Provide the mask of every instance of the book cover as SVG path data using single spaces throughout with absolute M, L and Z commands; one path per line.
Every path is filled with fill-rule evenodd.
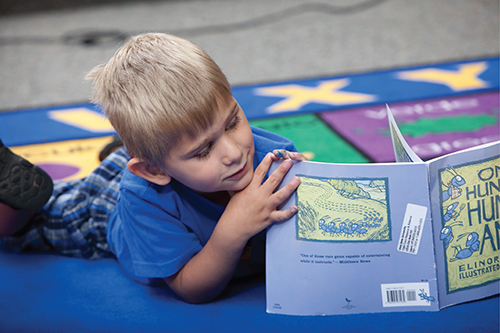
M 451 305 L 499 293 L 500 265 L 500 221 L 499 217 L 500 201 L 500 144 L 494 143 L 478 148 L 456 153 L 429 162 L 430 185 L 435 245 L 440 307 Z
M 466 301 L 484 297 L 499 293 L 500 265 L 499 256 L 500 236 L 499 210 L 500 204 L 500 142 L 493 142 L 433 159 L 428 162 L 430 191 L 432 210 L 439 297 L 440 308 Z M 387 111 L 396 162 L 421 162 L 420 158 L 414 153 L 404 139 L 388 106 Z

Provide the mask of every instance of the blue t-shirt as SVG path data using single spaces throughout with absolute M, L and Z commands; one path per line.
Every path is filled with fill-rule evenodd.
M 173 179 L 166 187 L 154 184 L 125 170 L 120 185 L 120 192 L 118 200 L 108 223 L 107 241 L 122 266 L 131 277 L 144 282 L 149 278 L 164 278 L 176 273 L 194 256 L 202 249 L 209 239 L 226 206 L 217 205 Z M 252 127 L 255 148 L 254 167 L 258 166 L 266 154 L 276 149 L 285 149 L 289 151 L 297 151 L 292 142 L 282 137 L 264 130 Z M 242 274 L 256 266 L 264 263 L 265 240 L 264 232 L 251 239 L 252 258 L 238 267 Z

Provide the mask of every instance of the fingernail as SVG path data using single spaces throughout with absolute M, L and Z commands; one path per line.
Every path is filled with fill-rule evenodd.
M 294 177 L 293 179 L 292 177 L 291 184 L 294 186 L 298 186 L 300 183 L 300 178 L 296 177 Z
M 291 207 L 290 209 L 293 214 L 297 213 L 298 209 L 296 206 Z
M 278 151 L 275 152 L 275 156 L 279 157 L 283 157 L 284 156 L 283 152 L 278 150 Z

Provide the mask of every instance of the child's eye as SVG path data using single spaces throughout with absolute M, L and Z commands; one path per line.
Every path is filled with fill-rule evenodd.
M 230 130 L 236 128 L 240 121 L 241 120 L 239 116 L 235 116 L 233 119 L 228 125 L 226 129 L 226 130 Z
M 198 159 L 203 159 L 208 157 L 212 149 L 212 143 L 211 143 L 208 145 L 201 151 L 197 154 L 194 156 Z

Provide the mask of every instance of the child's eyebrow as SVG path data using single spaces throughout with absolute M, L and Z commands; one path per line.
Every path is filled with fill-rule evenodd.
M 201 143 L 194 148 L 187 152 L 184 156 L 186 157 L 190 157 L 195 155 L 205 147 L 210 141 L 210 139 L 209 138 L 205 138 Z
M 226 120 L 226 123 L 228 123 L 234 116 L 238 111 L 239 105 L 235 100 L 234 102 L 234 106 L 232 110 L 229 114 L 229 115 Z

